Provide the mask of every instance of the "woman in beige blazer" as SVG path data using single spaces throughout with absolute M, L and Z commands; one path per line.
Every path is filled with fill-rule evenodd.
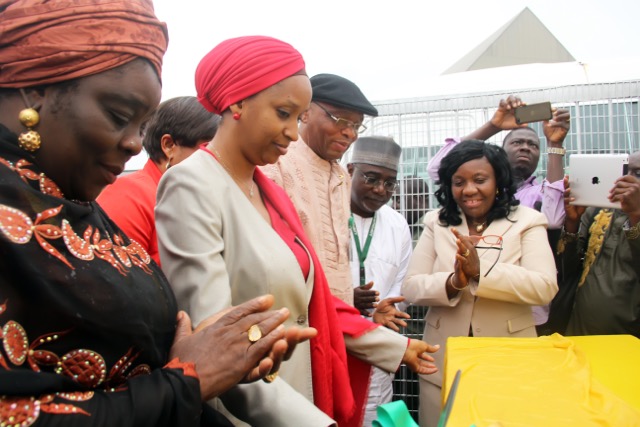
M 531 306 L 548 304 L 557 292 L 555 263 L 547 238 L 545 216 L 535 210 L 520 206 L 514 196 L 516 190 L 507 156 L 502 148 L 479 141 L 465 141 L 453 149 L 443 160 L 439 169 L 440 187 L 435 194 L 442 208 L 427 214 L 424 221 L 424 231 L 415 248 L 402 291 L 408 302 L 429 307 L 425 320 L 424 340 L 442 346 L 435 357 L 439 372 L 433 375 L 420 377 L 420 426 L 435 427 L 440 413 L 442 376 L 446 339 L 452 336 L 535 337 L 536 333 Z
M 195 154 L 167 171 L 159 184 L 156 217 L 162 267 L 170 280 L 180 306 L 190 313 L 196 323 L 218 310 L 265 293 L 273 294 L 275 301 L 274 308 L 285 308 L 291 313 L 287 325 L 314 326 L 319 334 L 310 341 L 299 345 L 290 360 L 268 376 L 270 383 L 259 382 L 236 387 L 221 397 L 228 410 L 252 426 L 328 426 L 337 423 L 341 426 L 360 426 L 370 367 L 363 360 L 392 373 L 403 362 L 419 373 L 428 374 L 435 371 L 430 353 L 438 350 L 419 340 L 411 340 L 363 319 L 356 309 L 332 297 L 324 274 L 291 201 L 283 190 L 256 169 L 256 165 L 274 163 L 298 137 L 298 118 L 309 108 L 311 88 L 301 55 L 288 44 L 268 37 L 254 36 L 227 40 L 212 50 L 201 62 L 196 73 L 197 96 L 207 109 L 223 117 L 213 140 Z M 347 361 L 347 351 L 358 359 Z

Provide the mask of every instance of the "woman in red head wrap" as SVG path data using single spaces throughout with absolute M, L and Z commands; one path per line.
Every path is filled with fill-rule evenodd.
M 277 367 L 290 344 L 315 332 L 310 330 L 284 332 L 278 327 L 288 314 L 281 311 L 266 311 L 274 299 L 269 295 L 238 307 L 215 323 L 213 318 L 193 333 L 188 315 L 178 313 L 175 298 L 164 275 L 140 245 L 127 237 L 92 200 L 123 171 L 126 161 L 141 150 L 141 127 L 159 103 L 161 60 L 167 44 L 166 27 L 155 18 L 150 0 L 0 0 L 0 245 L 0 321 L 3 346 L 0 350 L 0 425 L 165 426 L 229 425 L 228 421 L 201 403 L 241 381 L 258 379 Z
M 223 116 L 215 137 L 201 150 L 168 171 L 159 185 L 156 216 L 160 253 L 164 271 L 171 281 L 179 303 L 197 321 L 216 311 L 266 292 L 274 294 L 276 307 L 286 307 L 292 312 L 290 323 L 318 329 L 317 337 L 302 345 L 280 371 L 273 369 L 268 377 L 274 384 L 258 383 L 237 387 L 222 395 L 222 401 L 232 413 L 254 426 L 327 426 L 336 423 L 341 426 L 361 426 L 370 366 L 355 358 L 348 358 L 346 350 L 389 371 L 395 371 L 403 360 L 422 373 L 433 372 L 432 358 L 424 352 L 436 350 L 422 342 L 407 348 L 407 340 L 362 318 L 356 309 L 345 304 L 331 295 L 322 267 L 305 233 L 296 211 L 285 192 L 261 173 L 257 166 L 274 163 L 298 137 L 298 121 L 310 106 L 311 88 L 301 55 L 287 43 L 269 37 L 253 36 L 226 40 L 206 55 L 198 66 L 195 77 L 199 101 L 209 110 Z

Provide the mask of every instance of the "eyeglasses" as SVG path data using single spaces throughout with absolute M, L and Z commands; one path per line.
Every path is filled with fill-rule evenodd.
M 376 188 L 381 185 L 382 185 L 387 192 L 392 193 L 396 191 L 399 186 L 399 182 L 395 179 L 391 179 L 383 181 L 383 180 L 377 177 L 370 176 L 363 172 L 358 169 L 362 176 L 365 184 L 370 187 Z
M 496 235 L 488 235 L 480 237 L 476 244 L 475 249 L 492 249 L 500 251 L 493 264 L 483 276 L 486 277 L 495 266 L 500 258 L 501 253 L 503 249 L 503 240 L 502 236 Z M 478 243 L 482 243 L 481 242 L 488 246 L 479 246 Z
M 351 128 L 355 133 L 360 134 L 366 131 L 367 127 L 361 123 L 355 123 L 349 120 L 343 118 L 339 118 L 335 116 L 331 113 L 325 108 L 321 105 L 315 102 L 314 103 L 320 108 L 335 122 L 336 126 L 342 130 L 346 128 Z

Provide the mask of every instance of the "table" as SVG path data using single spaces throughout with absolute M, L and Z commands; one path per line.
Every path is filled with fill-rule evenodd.
M 504 427 L 607 426 L 615 427 L 640 426 L 640 339 L 627 335 L 565 337 L 555 334 L 549 337 L 518 338 L 452 337 L 447 342 L 443 390 L 447 393 L 454 375 L 459 368 L 463 371 L 448 426 L 465 427 L 474 424 L 478 427 L 486 427 L 499 420 Z

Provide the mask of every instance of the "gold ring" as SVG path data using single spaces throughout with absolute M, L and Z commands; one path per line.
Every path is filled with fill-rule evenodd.
M 248 340 L 252 343 L 254 343 L 258 341 L 262 336 L 261 330 L 260 329 L 258 325 L 254 324 L 249 328 L 247 332 L 248 334 Z
M 461 255 L 464 257 L 468 257 L 470 253 L 470 250 L 467 248 L 465 252 Z
M 263 381 L 267 383 L 272 383 L 278 376 L 278 371 L 275 372 L 264 376 Z

